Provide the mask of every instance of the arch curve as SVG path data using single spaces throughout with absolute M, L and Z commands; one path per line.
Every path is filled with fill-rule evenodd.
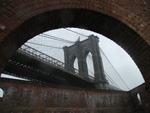
M 123 8 L 112 2 L 106 2 L 105 0 L 94 2 L 92 0 L 86 1 L 77 1 L 79 0 L 73 1 L 72 0 L 66 1 L 57 0 L 54 2 L 50 1 L 46 1 L 42 2 L 38 0 L 29 3 L 27 2 L 22 2 L 18 0 L 15 3 L 14 8 L 10 8 L 9 12 L 7 8 L 6 11 L 0 10 L 1 16 L 7 18 L 0 18 L 0 20 L 5 27 L 6 25 L 6 29 L 0 32 L 1 41 L 0 46 L 0 54 L 4 54 L 3 55 L 0 60 L 1 72 L 7 61 L 10 57 L 15 51 L 17 49 L 25 42 L 29 39 L 36 35 L 45 31 L 65 27 L 73 27 L 82 28 L 96 32 L 102 34 L 107 37 L 111 39 L 127 51 L 127 52 L 133 59 L 141 71 L 144 76 L 144 78 L 148 78 L 150 74 L 150 52 L 149 41 L 148 39 L 149 35 L 146 30 L 150 28 L 150 26 L 148 23 L 141 19 L 135 14 Z M 11 6 L 14 2 L 8 2 L 7 5 Z M 5 8 L 4 3 L 2 3 L 0 8 Z M 23 7 L 19 7 L 16 4 L 22 4 Z M 119 12 L 123 12 L 123 15 Z M 7 14 L 10 17 L 6 17 Z M 135 22 L 133 22 L 133 17 L 134 19 Z
M 93 62 L 94 64 L 93 59 L 93 57 L 91 52 L 87 50 L 84 52 L 84 58 L 86 59 L 87 65 L 88 75 L 92 76 L 93 77 L 94 77 L 95 71 L 94 72 L 94 67 Z M 89 56 L 88 57 L 88 55 L 89 55 Z
M 71 60 L 70 65 L 72 68 L 75 68 L 74 65 L 76 59 L 78 59 L 78 57 L 74 55 L 73 54 L 70 58 L 70 62 Z
M 3 88 L 0 87 L 0 103 L 2 101 L 4 96 L 4 92 Z
M 46 12 L 63 9 L 69 9 L 67 8 L 74 9 L 85 9 L 94 11 L 108 15 L 124 23 L 140 35 L 142 38 L 147 39 L 148 37 L 146 32 L 150 27 L 149 23 L 144 20 L 137 15 L 135 13 L 128 10 L 123 7 L 122 7 L 113 0 L 112 1 L 102 0 L 98 1 L 88 0 L 89 1 L 74 0 L 76 1 L 72 0 L 65 1 L 59 0 L 51 1 L 47 0 L 43 1 L 39 0 L 33 1 L 29 1 L 23 2 L 19 0 L 17 0 L 14 2 L 10 1 L 2 2 L 0 5 L 3 10 L 5 7 L 5 6 L 9 6 L 10 7 L 5 9 L 7 11 L 1 12 L 2 16 L 6 17 L 4 13 L 4 12 L 11 16 L 11 18 L 5 18 L 5 22 L 2 18 L 2 23 L 7 26 L 8 25 L 11 23 L 13 24 L 13 27 L 9 27 L 10 30 L 6 32 L 8 32 L 12 31 L 15 27 L 17 27 L 24 22 L 29 19 L 35 16 Z M 150 41 L 146 40 L 145 41 L 150 44 Z M 14 22 L 18 24 L 16 24 L 14 26 Z M 11 15 L 15 14 L 14 17 Z M 19 7 L 21 5 L 24 7 Z M 133 20 L 135 21 L 133 24 Z M 67 14 L 69 13 L 64 13 Z
M 88 49 L 84 51 L 83 54 L 83 58 L 85 58 L 86 59 L 88 54 L 91 53 L 92 55 L 92 51 L 91 51 Z

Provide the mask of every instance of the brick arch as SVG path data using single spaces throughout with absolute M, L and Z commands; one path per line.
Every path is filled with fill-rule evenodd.
M 149 39 L 150 33 L 147 32 L 150 28 L 150 24 L 145 21 L 135 14 L 121 7 L 116 3 L 112 1 L 103 0 L 99 1 L 95 0 L 88 0 L 84 1 L 76 0 L 61 0 L 49 1 L 47 0 L 43 1 L 39 0 L 33 1 L 22 1 L 18 0 L 14 1 L 8 0 L 0 4 L 0 16 L 1 14 L 0 21 L 2 25 L 6 26 L 6 29 L 0 32 L 0 54 L 2 54 L 0 61 L 0 65 L 1 71 L 6 62 L 9 58 L 15 51 L 19 47 L 25 42 L 29 39 L 38 34 L 45 31 L 58 28 L 67 27 L 73 27 L 82 28 L 94 31 L 98 33 L 102 34 L 111 39 L 124 48 L 133 59 L 135 61 L 145 78 L 149 78 L 150 73 L 149 69 L 150 65 L 149 57 L 150 59 L 150 48 L 148 44 L 150 43 Z
M 71 8 L 80 8 L 92 10 L 111 16 L 126 24 L 131 28 L 137 32 L 140 36 L 145 39 L 146 42 L 150 44 L 150 41 L 146 39 L 149 38 L 150 35 L 147 33 L 150 28 L 150 22 L 147 22 L 132 11 L 132 12 L 124 8 L 122 4 L 122 7 L 120 6 L 121 4 L 114 2 L 114 0 L 99 0 L 101 1 L 95 0 L 66 0 L 57 0 L 53 1 L 45 0 L 44 1 L 38 0 L 25 1 L 15 0 L 17 1 L 6 0 L 5 2 L 1 2 L 0 6 L 1 6 L 2 11 L 0 13 L 2 16 L 0 19 L 3 21 L 1 21 L 4 25 L 9 26 L 9 30 L 6 32 L 8 33 L 14 29 L 16 27 L 21 24 L 25 21 L 32 17 L 45 12 L 54 10 L 58 9 Z M 4 36 L 8 34 L 3 34 Z

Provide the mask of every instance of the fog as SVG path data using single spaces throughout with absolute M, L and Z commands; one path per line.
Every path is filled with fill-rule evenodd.
M 126 90 L 126 91 L 134 88 L 143 83 L 144 83 L 144 80 L 138 68 L 130 56 L 118 45 L 116 43 L 100 34 L 98 34 L 94 32 L 82 29 L 72 28 L 63 29 L 63 28 L 61 29 L 53 30 L 43 33 L 46 34 L 47 34 L 64 39 L 69 40 L 74 42 L 80 39 L 80 41 L 84 40 L 88 37 L 85 37 L 88 36 L 92 34 L 99 37 L 99 45 L 102 50 L 109 60 L 113 66 L 116 70 L 119 75 L 124 81 L 129 88 L 129 89 L 124 86 L 122 86 L 121 80 L 113 74 L 108 72 L 110 77 L 124 90 Z M 65 45 L 63 43 L 62 46 L 59 42 L 58 44 L 53 42 L 48 39 L 42 38 L 42 40 L 40 36 L 37 36 L 31 40 L 28 41 L 31 42 L 36 42 L 47 45 L 56 46 L 57 46 L 61 47 Z M 25 44 L 31 45 L 37 49 L 42 51 L 43 52 L 47 53 L 47 48 L 43 48 L 39 46 L 27 43 Z M 11 78 L 11 76 L 6 75 L 2 74 L 2 77 Z M 49 52 L 49 54 L 53 54 L 51 49 Z M 108 61 L 103 60 L 103 64 L 104 63 Z M 75 31 L 75 32 L 68 31 L 70 30 Z M 88 67 L 90 67 L 89 64 L 88 62 Z M 61 54 L 62 58 L 63 60 L 63 56 Z M 104 69 L 106 68 L 104 65 Z M 17 79 L 15 78 L 13 77 L 13 79 Z M 87 35 L 86 36 L 82 36 L 85 35 Z M 53 50 L 53 51 L 57 51 L 55 50 Z M 91 69 L 92 71 L 94 70 L 92 69 Z M 70 29 L 68 30 L 66 29 Z M 58 56 L 57 54 L 56 56 Z M 76 65 L 75 67 L 77 67 Z M 0 92 L 2 92 L 1 90 Z M 79 33 L 81 34 L 78 34 Z

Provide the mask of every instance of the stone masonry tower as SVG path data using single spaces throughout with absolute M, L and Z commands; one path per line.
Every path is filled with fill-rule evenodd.
M 78 60 L 79 74 L 86 78 L 88 78 L 88 71 L 87 67 L 86 58 L 89 52 L 91 52 L 93 61 L 94 71 L 94 81 L 96 88 L 103 89 L 107 89 L 108 84 L 108 80 L 107 82 L 106 77 L 104 73 L 103 64 L 99 49 L 99 44 L 98 46 L 99 38 L 97 36 L 91 35 L 86 40 L 82 41 L 76 41 L 74 45 L 68 47 L 66 46 L 62 49 L 64 49 L 64 52 L 65 64 L 69 65 L 70 68 L 73 68 L 74 62 L 77 57 Z

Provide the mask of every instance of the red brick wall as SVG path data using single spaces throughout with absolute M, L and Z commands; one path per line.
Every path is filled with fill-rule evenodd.
M 1 0 L 0 5 L 0 65 L 0 72 L 2 71 L 4 66 L 10 57 L 15 51 L 19 47 L 26 41 L 36 35 L 44 31 L 58 28 L 63 27 L 77 27 L 86 29 L 94 31 L 100 33 L 113 40 L 129 53 L 139 68 L 142 73 L 147 85 L 150 85 L 150 25 L 150 0 Z M 87 9 L 82 15 L 79 14 L 80 17 L 78 21 L 73 20 L 73 23 L 69 23 L 68 17 L 62 17 L 67 22 L 63 24 L 59 18 L 59 12 L 55 16 L 55 10 L 60 9 L 66 9 L 64 8 Z M 50 14 L 50 19 L 51 21 L 49 24 L 43 23 Z M 106 21 L 99 23 L 100 17 L 105 18 Z M 44 12 L 51 12 L 47 15 L 41 15 L 46 13 Z M 104 15 L 108 15 L 106 19 Z M 6 27 L 4 30 L 2 26 Z M 98 15 L 102 13 L 103 15 Z M 76 16 L 75 14 L 71 16 Z M 44 18 L 39 18 L 42 16 Z M 95 12 L 88 11 L 90 10 Z
M 128 94 L 124 92 L 106 91 L 90 91 L 80 90 L 78 89 L 74 90 L 59 88 L 53 88 L 46 85 L 42 86 L 36 83 L 27 82 L 21 81 L 4 79 L 0 79 L 0 86 L 4 91 L 4 95 L 3 99 L 0 103 L 0 112 L 3 113 L 8 113 L 13 112 L 18 113 L 22 112 L 23 113 L 61 113 L 93 113 L 91 112 L 98 113 L 102 112 L 107 113 L 118 113 L 129 113 L 131 112 L 131 108 L 129 102 L 129 98 Z
M 6 62 L 16 49 L 26 41 L 36 35 L 47 30 L 54 29 L 62 27 L 79 27 L 91 30 L 100 33 L 113 40 L 125 49 L 129 53 L 140 69 L 145 79 L 149 79 L 150 71 L 149 67 L 150 63 L 150 46 L 149 48 L 150 40 L 150 25 L 149 16 L 150 12 L 149 5 L 149 1 L 139 0 L 138 1 L 134 0 L 77 0 L 57 0 L 53 1 L 49 0 L 24 0 L 26 1 L 18 0 L 6 0 L 0 2 L 0 23 L 1 27 L 0 34 L 0 53 L 4 55 L 0 58 L 0 70 L 2 70 Z M 83 22 L 87 22 L 82 25 L 78 25 L 75 21 L 74 24 L 67 23 L 65 26 L 63 23 L 57 24 L 60 22 L 57 17 L 59 15 L 53 15 L 51 19 L 51 23 L 47 26 L 43 25 L 43 27 L 39 28 L 41 22 L 35 24 L 39 25 L 35 30 L 31 29 L 31 24 L 27 24 L 27 20 L 31 19 L 37 15 L 42 14 L 48 11 L 53 11 L 59 9 L 66 9 L 64 8 L 86 9 L 95 11 L 99 13 L 105 14 L 118 20 L 118 24 L 120 22 L 126 24 L 126 27 L 122 27 L 114 25 L 103 25 L 105 30 L 103 32 L 98 29 L 101 29 L 101 25 L 99 25 L 95 21 L 91 19 L 87 20 L 83 20 Z M 139 36 L 135 35 L 133 39 L 130 31 L 134 30 Z M 37 21 L 45 21 L 44 19 L 40 19 L 40 15 Z M 69 17 L 64 18 L 65 22 L 71 21 L 66 19 Z M 22 29 L 20 27 L 21 25 L 23 30 L 18 31 L 18 29 Z M 117 28 L 115 29 L 111 26 L 116 26 Z M 2 26 L 6 27 L 3 31 Z M 132 29 L 128 29 L 128 27 Z M 107 31 L 108 29 L 109 27 L 109 31 Z M 111 29 L 113 33 L 111 33 Z M 99 20 L 99 18 L 96 19 Z M 123 36 L 128 35 L 129 36 Z M 95 17 L 97 16 L 92 16 Z M 109 23 L 109 18 L 108 21 Z M 120 37 L 119 35 L 120 32 Z
M 120 6 L 126 9 L 135 14 L 136 14 L 141 18 L 149 23 L 150 23 L 150 1 L 148 0 L 111 0 L 113 1 Z
M 134 111 L 136 112 L 141 111 L 145 113 L 149 113 L 150 109 L 150 97 L 149 99 L 150 93 L 148 93 L 145 89 L 145 84 L 143 84 L 141 85 L 136 88 L 135 88 L 129 92 L 131 96 L 133 104 Z M 138 93 L 140 95 L 142 104 L 139 103 L 137 96 Z
M 149 24 L 150 22 L 149 20 L 150 16 L 150 4 L 149 0 L 100 0 L 54 0 L 56 1 L 42 0 L 31 1 L 25 0 L 26 1 L 18 0 L 14 0 L 16 1 L 10 0 L 6 0 L 2 2 L 1 2 L 0 6 L 1 6 L 0 16 L 1 23 L 8 27 L 4 34 L 3 32 L 0 36 L 3 37 L 5 36 L 16 27 L 23 22 L 28 19 L 38 14 L 48 11 L 65 8 L 82 8 L 94 10 L 111 16 L 121 21 L 126 24 L 133 29 L 138 33 L 149 43 L 150 43 L 149 37 L 149 33 L 146 32 L 150 30 Z

